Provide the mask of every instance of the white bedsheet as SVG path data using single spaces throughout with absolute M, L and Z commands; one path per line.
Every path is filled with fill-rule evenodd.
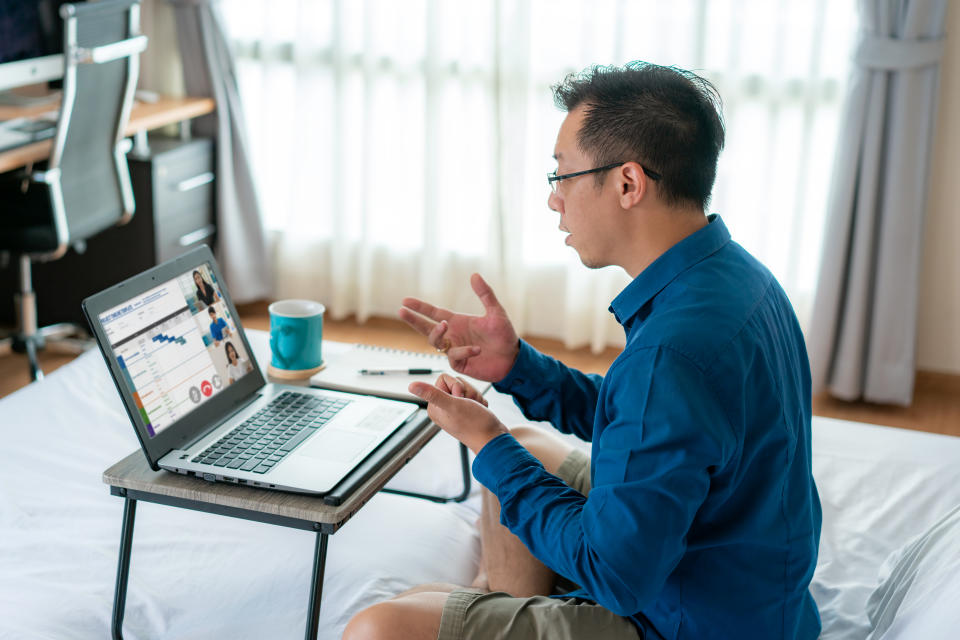
M 123 504 L 101 481 L 101 471 L 139 446 L 99 352 L 90 352 L 38 382 L 0 401 L 0 638 L 108 638 Z M 314 537 L 307 532 L 145 503 L 138 503 L 124 630 L 125 638 L 300 638 L 304 629 Z M 826 625 L 822 638 L 850 640 L 863 638 L 863 607 L 885 555 L 960 502 L 960 439 L 830 420 L 815 421 L 815 468 L 826 518 L 814 591 Z M 443 505 L 381 493 L 330 540 L 320 620 L 320 638 L 339 639 L 344 623 L 359 609 L 418 583 L 440 581 L 468 584 L 475 572 L 480 543 L 473 525 L 479 504 L 475 494 L 465 505 Z M 391 482 L 391 487 L 456 494 L 461 483 L 456 443 L 442 433 Z M 495 393 L 490 404 L 509 425 L 523 420 L 508 398 Z M 266 341 L 262 332 L 249 332 L 259 360 L 265 363 Z
M 858 640 L 865 638 L 869 629 L 865 609 L 866 600 L 878 583 L 879 568 L 890 553 L 931 526 L 960 502 L 960 438 L 815 417 L 813 434 L 814 472 L 820 494 L 824 520 L 818 563 L 812 589 L 819 606 L 823 623 L 822 640 Z

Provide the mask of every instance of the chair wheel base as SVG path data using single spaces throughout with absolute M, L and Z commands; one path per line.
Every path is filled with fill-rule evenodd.
M 19 334 L 14 334 L 11 338 L 11 348 L 13 352 L 20 354 L 28 354 L 31 350 L 31 344 L 33 351 L 39 351 L 46 347 L 46 342 L 43 336 L 38 335 L 30 337 Z

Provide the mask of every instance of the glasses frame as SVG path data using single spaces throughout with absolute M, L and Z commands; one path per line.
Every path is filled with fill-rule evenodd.
M 611 164 L 604 166 L 582 171 L 565 174 L 557 175 L 556 170 L 547 174 L 548 185 L 553 193 L 557 192 L 560 181 L 567 179 L 600 172 L 621 166 L 628 161 L 624 161 Z M 661 180 L 662 175 L 649 169 L 643 165 L 639 165 L 646 175 L 651 179 L 655 181 Z

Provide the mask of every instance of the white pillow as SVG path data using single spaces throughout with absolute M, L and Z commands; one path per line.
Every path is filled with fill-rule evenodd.
M 960 618 L 960 505 L 951 511 L 927 531 L 891 554 L 880 569 L 880 584 L 868 598 L 867 613 L 871 623 L 871 631 L 866 640 L 933 640 L 957 637 Z

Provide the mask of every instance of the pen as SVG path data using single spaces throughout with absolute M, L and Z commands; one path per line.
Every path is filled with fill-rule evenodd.
M 437 370 L 421 368 L 410 368 L 408 369 L 363 369 L 358 372 L 362 375 L 393 375 L 397 374 L 406 375 L 417 375 L 426 374 L 441 373 L 441 371 Z

